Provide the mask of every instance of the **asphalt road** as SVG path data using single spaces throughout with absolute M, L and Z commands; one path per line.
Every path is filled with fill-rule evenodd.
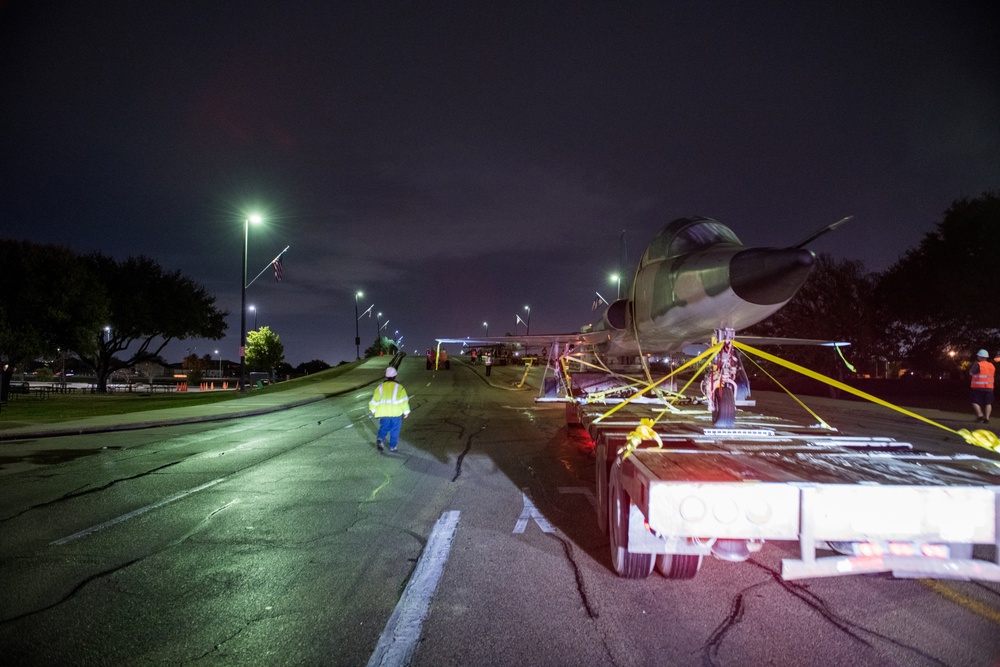
M 611 573 L 606 537 L 597 532 L 592 495 L 594 469 L 592 445 L 581 431 L 566 428 L 561 406 L 535 405 L 532 391 L 514 391 L 515 368 L 497 368 L 490 379 L 457 360 L 450 371 L 424 371 L 423 360 L 406 360 L 399 375 L 412 397 L 413 414 L 404 423 L 399 453 L 378 455 L 374 447 L 375 424 L 366 415 L 370 388 L 274 414 L 223 422 L 49 439 L 18 461 L 0 458 L 0 654 L 6 664 L 57 665 L 209 664 L 236 665 L 362 665 L 393 654 L 378 653 L 399 604 L 431 599 L 423 624 L 410 627 L 415 665 L 998 665 L 1000 661 L 1000 585 L 985 583 L 899 580 L 883 575 L 784 582 L 776 574 L 792 547 L 772 543 L 741 565 L 708 559 L 697 579 L 625 581 Z M 450 551 L 437 557 L 441 579 L 423 597 L 409 598 L 438 539 L 435 525 L 458 511 Z M 925 438 L 938 447 L 960 447 L 929 429 L 899 426 L 905 439 Z M 842 414 L 857 429 L 863 422 L 850 405 Z M 871 417 L 887 436 L 897 422 Z M 407 632 L 391 635 L 400 646 Z

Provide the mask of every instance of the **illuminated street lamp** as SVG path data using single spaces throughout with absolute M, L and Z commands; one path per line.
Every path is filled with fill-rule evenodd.
M 356 359 L 360 361 L 360 341 L 359 328 L 358 322 L 360 318 L 358 315 L 358 299 L 363 296 L 363 292 L 359 291 L 355 295 L 355 304 L 356 326 Z
M 527 316 L 525 324 L 526 324 L 526 335 L 530 335 L 530 317 L 531 311 L 530 307 L 526 305 L 524 308 L 527 312 Z
M 612 282 L 617 284 L 616 298 L 619 299 L 621 298 L 621 278 L 620 274 L 611 274 L 610 278 Z
M 485 336 L 488 337 L 489 335 L 488 326 L 488 322 L 484 321 L 483 324 L 483 325 L 485 329 Z
M 256 214 L 252 214 L 245 220 L 241 288 L 241 340 L 239 352 L 240 360 L 240 377 L 239 394 L 246 394 L 246 370 L 245 365 L 246 343 L 247 330 L 246 325 L 246 313 L 247 309 L 246 300 L 247 274 L 248 236 L 249 225 L 252 221 L 255 225 L 261 222 L 261 217 Z
M 222 358 L 219 350 L 215 350 L 215 354 L 219 355 L 219 376 L 220 380 L 223 377 L 222 372 Z
M 254 313 L 254 325 L 253 329 L 257 331 L 257 309 L 255 305 L 250 305 L 248 309 Z
M 376 332 L 376 342 L 380 356 L 382 352 L 381 341 L 381 320 L 380 320 L 382 313 L 378 312 L 376 315 L 376 323 L 377 327 Z

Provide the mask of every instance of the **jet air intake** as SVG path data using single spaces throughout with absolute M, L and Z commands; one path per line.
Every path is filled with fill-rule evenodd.
M 734 293 L 747 302 L 759 305 L 777 305 L 788 301 L 805 282 L 815 261 L 815 254 L 808 249 L 791 248 L 783 249 L 757 248 L 738 252 L 730 261 L 730 282 Z
M 604 315 L 605 328 L 609 328 L 618 331 L 624 331 L 628 327 L 629 317 L 629 301 L 625 299 L 618 299 L 609 306 Z

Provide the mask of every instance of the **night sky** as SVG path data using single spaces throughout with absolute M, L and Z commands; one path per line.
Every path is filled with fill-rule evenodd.
M 590 310 L 597 291 L 611 299 L 623 229 L 631 265 L 658 229 L 676 217 L 699 214 L 722 220 L 748 245 L 787 246 L 847 214 L 856 219 L 812 248 L 884 270 L 930 231 L 953 200 L 1000 188 L 1000 23 L 995 2 L 664 2 L 660 3 L 462 2 L 356 3 L 251 1 L 0 2 L 0 235 L 123 257 L 144 254 L 204 285 L 231 314 L 225 340 L 176 342 L 167 348 L 167 361 L 178 361 L 188 350 L 237 360 L 243 219 L 256 210 L 265 222 L 249 231 L 251 277 L 288 244 L 281 284 L 268 272 L 248 289 L 248 301 L 281 337 L 291 365 L 317 358 L 332 364 L 355 358 L 354 292 L 362 289 L 361 311 L 373 303 L 410 353 L 430 347 L 434 336 L 463 336 L 515 332 L 515 316 L 531 305 L 531 333 L 571 332 L 597 316 Z M 375 338 L 376 320 L 364 318 L 359 324 L 364 348 Z

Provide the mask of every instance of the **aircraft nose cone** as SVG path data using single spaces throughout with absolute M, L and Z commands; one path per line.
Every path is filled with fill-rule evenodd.
M 746 250 L 738 253 L 730 260 L 730 280 L 733 291 L 745 301 L 760 305 L 770 305 L 779 304 L 789 300 L 804 283 L 810 272 L 815 261 L 815 256 L 811 250 L 793 248 L 783 249 L 760 248 Z

